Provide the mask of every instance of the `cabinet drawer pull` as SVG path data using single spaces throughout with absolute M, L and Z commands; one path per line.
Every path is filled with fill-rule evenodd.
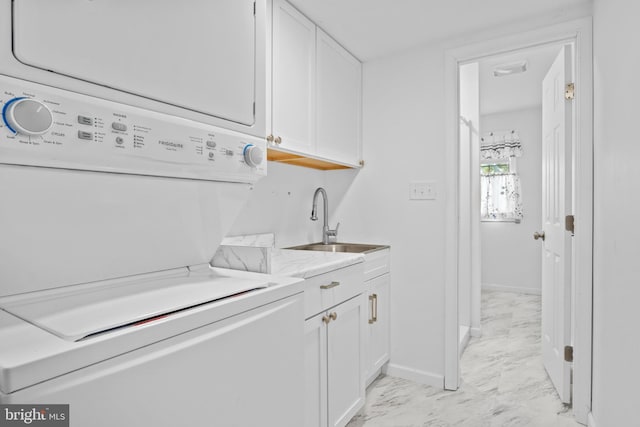
M 340 282 L 334 281 L 333 281 L 329 284 L 325 285 L 321 285 L 319 288 L 324 290 L 333 288 L 340 285 Z
M 374 295 L 369 295 L 368 300 L 369 298 L 370 308 L 370 316 L 368 320 L 369 325 L 374 323 Z
M 377 322 L 378 319 L 377 318 L 378 311 L 377 302 L 378 302 L 377 298 L 377 294 L 374 294 L 372 295 L 374 303 L 373 318 L 372 317 L 373 322 Z

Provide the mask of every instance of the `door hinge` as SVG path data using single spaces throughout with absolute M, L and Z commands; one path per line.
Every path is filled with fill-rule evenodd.
M 564 358 L 565 362 L 573 362 L 573 346 L 565 346 L 564 349 Z
M 571 232 L 572 236 L 574 235 L 575 231 L 575 219 L 574 215 L 567 215 L 565 218 L 565 230 Z
M 568 100 L 573 100 L 575 97 L 575 87 L 574 83 L 567 83 L 565 87 L 565 99 Z

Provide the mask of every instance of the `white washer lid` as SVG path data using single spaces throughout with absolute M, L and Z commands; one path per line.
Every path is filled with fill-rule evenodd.
M 102 286 L 75 287 L 67 292 L 24 299 L 3 304 L 0 308 L 24 320 L 67 340 L 75 341 L 125 326 L 138 324 L 185 309 L 255 290 L 268 287 L 268 283 L 263 281 L 225 277 L 186 273 L 182 275 L 166 277 L 156 277 L 112 283 Z

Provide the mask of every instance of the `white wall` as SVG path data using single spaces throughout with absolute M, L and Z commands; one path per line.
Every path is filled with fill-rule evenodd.
M 482 286 L 490 285 L 515 291 L 534 293 L 539 293 L 541 288 L 541 243 L 533 239 L 533 233 L 540 230 L 541 224 L 541 107 L 515 111 L 481 116 L 481 128 L 483 133 L 495 130 L 507 130 L 514 129 L 518 131 L 523 145 L 523 156 L 517 159 L 517 170 L 521 180 L 521 186 L 523 206 L 523 218 L 521 223 L 497 222 L 481 222 L 482 262 Z
M 335 214 L 343 222 L 345 235 L 351 240 L 389 243 L 392 248 L 391 373 L 442 386 L 442 378 L 444 367 L 443 335 L 444 320 L 444 201 L 446 196 L 443 192 L 444 163 L 443 52 L 441 48 L 425 48 L 364 64 L 364 156 L 366 164 L 347 191 Z M 437 181 L 437 199 L 430 201 L 409 201 L 409 183 L 413 181 L 432 181 Z M 327 175 L 332 186 L 339 185 L 343 171 Z
M 248 202 L 237 219 L 228 235 L 236 235 L 272 232 L 276 234 L 276 247 L 284 247 L 313 242 L 322 241 L 322 209 L 317 221 L 311 221 L 310 217 L 312 206 L 313 193 L 317 187 L 325 186 L 325 174 L 330 173 L 302 167 L 268 162 L 268 176 L 257 183 L 253 190 L 253 195 Z M 341 195 L 327 188 L 330 212 L 335 209 Z M 357 172 L 350 171 L 343 175 L 345 182 L 350 182 Z M 335 221 L 329 224 L 334 229 Z M 340 235 L 344 228 L 341 224 Z
M 595 150 L 594 239 L 594 290 L 593 415 L 598 427 L 638 425 L 638 385 L 640 381 L 640 331 L 636 323 L 640 297 L 640 228 L 637 223 L 640 216 L 640 200 L 638 193 L 640 178 L 640 142 L 638 136 L 638 100 L 640 96 L 640 82 L 638 78 L 640 59 L 635 44 L 640 38 L 638 19 L 640 15 L 640 2 L 627 0 L 594 0 L 594 138 Z

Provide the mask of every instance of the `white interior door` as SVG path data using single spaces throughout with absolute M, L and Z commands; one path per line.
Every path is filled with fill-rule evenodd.
M 571 46 L 563 46 L 543 81 L 543 98 L 542 197 L 542 224 L 544 235 L 542 242 L 543 249 L 542 268 L 542 348 L 544 365 L 562 401 L 568 404 L 571 395 L 570 384 L 570 364 L 564 361 L 564 346 L 570 344 L 571 338 L 571 286 L 570 275 L 571 237 L 564 227 L 564 218 L 571 210 L 571 136 L 572 106 L 571 101 L 564 100 L 565 85 L 571 81 Z

